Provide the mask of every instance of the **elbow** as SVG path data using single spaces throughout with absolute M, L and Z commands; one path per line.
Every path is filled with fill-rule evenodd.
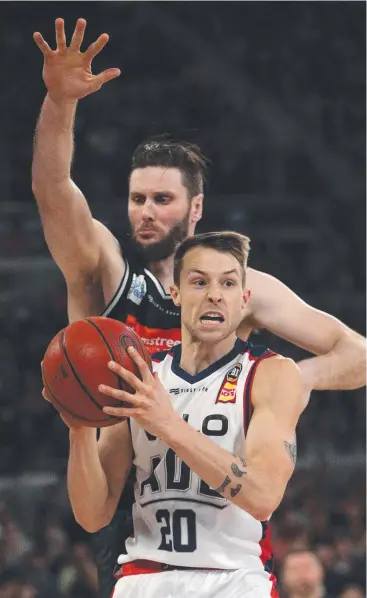
M 254 498 L 250 503 L 246 497 L 244 496 L 243 504 L 239 505 L 244 510 L 256 520 L 259 521 L 265 521 L 269 519 L 272 514 L 276 509 L 279 505 L 282 499 L 284 492 L 280 495 L 270 494 L 261 493 L 261 495 Z
M 103 528 L 108 526 L 111 522 L 113 518 L 114 514 L 114 510 L 108 508 L 108 505 L 103 508 L 98 508 L 90 509 L 86 508 L 86 505 L 83 505 L 82 508 L 77 509 L 72 506 L 73 513 L 76 521 L 86 532 L 91 533 L 95 533 L 99 531 Z
M 74 514 L 75 520 L 86 532 L 91 533 L 95 533 L 99 531 L 110 524 L 112 520 L 112 516 L 111 518 L 92 516 L 94 517 L 86 517 L 85 514 L 79 517 L 75 512 Z
M 276 507 L 271 506 L 268 504 L 262 503 L 264 504 L 257 504 L 252 506 L 252 507 L 245 509 L 254 519 L 261 522 L 261 521 L 265 521 L 269 519 L 272 513 L 275 509 Z

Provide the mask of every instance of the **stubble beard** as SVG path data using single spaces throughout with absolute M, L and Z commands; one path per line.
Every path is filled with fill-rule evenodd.
M 145 263 L 162 261 L 172 256 L 174 253 L 177 247 L 182 241 L 188 237 L 189 221 L 189 214 L 188 212 L 184 219 L 171 228 L 167 235 L 155 243 L 151 243 L 146 245 L 140 243 L 137 239 L 133 230 L 132 233 L 132 241 L 135 249 Z

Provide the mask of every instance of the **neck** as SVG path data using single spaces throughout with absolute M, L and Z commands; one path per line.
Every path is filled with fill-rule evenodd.
M 206 343 L 195 340 L 191 335 L 187 329 L 183 327 L 182 330 L 182 350 L 180 363 L 180 367 L 182 368 L 191 375 L 195 375 L 202 371 L 227 354 L 231 351 L 236 341 L 236 337 L 235 333 L 217 343 Z
M 169 292 L 170 285 L 173 285 L 173 273 L 174 257 L 173 255 L 163 260 L 148 263 L 148 268 L 151 273 L 158 279 L 164 288 L 167 293 Z

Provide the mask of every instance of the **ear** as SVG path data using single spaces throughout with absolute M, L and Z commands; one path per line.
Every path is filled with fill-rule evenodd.
M 248 289 L 244 289 L 243 294 L 243 307 L 246 308 L 251 296 L 251 290 Z
M 170 293 L 173 301 L 176 306 L 179 307 L 181 306 L 181 301 L 179 288 L 175 285 L 171 285 L 170 288 Z
M 203 207 L 203 203 L 204 195 L 201 193 L 192 198 L 191 202 L 190 215 L 190 221 L 195 224 L 200 221 L 202 217 Z

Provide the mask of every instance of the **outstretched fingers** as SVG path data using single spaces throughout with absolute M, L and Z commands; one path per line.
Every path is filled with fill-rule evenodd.
M 86 24 L 87 24 L 85 19 L 78 19 L 75 28 L 69 48 L 75 51 L 79 51 L 82 43 L 83 42 L 84 34 L 86 28 Z
M 84 54 L 84 56 L 90 63 L 96 55 L 101 52 L 101 51 L 109 41 L 109 35 L 105 33 L 104 33 L 99 36 L 97 40 L 90 45 L 87 49 Z
M 101 86 L 111 80 L 120 76 L 121 72 L 120 69 L 116 68 L 112 68 L 104 71 L 98 75 L 94 76 L 97 83 Z
M 36 32 L 33 34 L 33 38 L 35 42 L 41 51 L 45 56 L 52 53 L 52 50 L 42 36 L 40 32 Z
M 65 32 L 64 21 L 62 18 L 58 18 L 55 22 L 56 42 L 57 46 L 57 50 L 62 51 L 66 49 L 66 37 Z

